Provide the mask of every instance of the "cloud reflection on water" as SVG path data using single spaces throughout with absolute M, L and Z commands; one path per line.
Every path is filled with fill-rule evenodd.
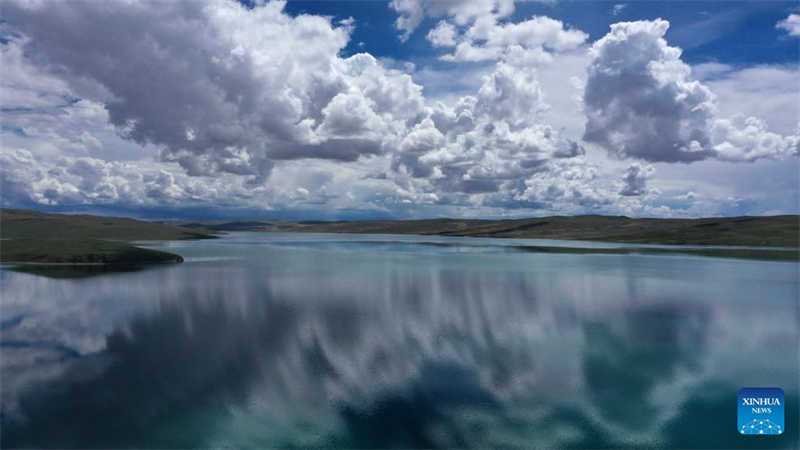
M 796 397 L 796 351 L 775 362 L 762 345 L 733 349 L 744 329 L 759 342 L 796 342 L 797 330 L 788 296 L 795 291 L 790 264 L 648 257 L 449 254 L 405 255 L 379 252 L 222 246 L 216 250 L 242 259 L 201 261 L 162 269 L 79 280 L 55 280 L 2 271 L 4 314 L 25 314 L 19 323 L 3 330 L 3 446 L 119 447 L 128 446 L 171 448 L 206 446 L 261 447 L 319 446 L 352 447 L 531 447 L 669 446 L 677 442 L 693 446 L 677 423 L 710 419 L 684 407 L 710 386 L 737 388 L 752 381 L 781 383 L 789 398 Z M 8 347 L 11 342 L 50 342 L 73 350 L 74 358 L 36 358 Z M 771 293 L 761 310 L 748 310 L 748 277 L 762 277 L 760 291 Z M 711 410 L 729 400 L 721 395 L 701 403 Z M 735 434 L 719 441 L 720 447 L 743 446 Z M 796 432 L 775 442 L 782 445 L 798 441 Z M 769 275 L 753 274 L 752 268 L 769 269 Z

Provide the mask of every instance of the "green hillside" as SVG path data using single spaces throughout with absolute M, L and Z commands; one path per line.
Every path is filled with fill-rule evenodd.
M 185 229 L 174 226 L 131 219 L 84 215 L 50 214 L 26 210 L 0 209 L 0 263 L 50 264 L 84 264 L 129 265 L 182 261 L 182 256 L 170 253 L 136 247 L 126 241 L 145 240 L 168 240 L 214 238 L 213 233 L 202 229 Z
M 52 214 L 28 210 L 0 209 L 0 237 L 7 239 L 95 239 L 129 241 L 140 240 L 170 240 L 214 238 L 213 232 L 199 228 L 189 229 L 165 224 L 125 218 L 86 215 Z
M 294 222 L 271 220 L 226 221 L 222 222 L 187 221 L 174 223 L 196 229 L 206 227 L 222 231 L 261 231 L 390 234 L 409 234 L 478 237 L 558 239 L 653 244 L 759 246 L 796 247 L 800 246 L 800 216 L 792 215 L 757 217 L 736 217 L 689 219 L 637 219 L 620 216 L 583 215 L 501 220 L 447 219 L 344 221 L 331 222 L 317 221 Z

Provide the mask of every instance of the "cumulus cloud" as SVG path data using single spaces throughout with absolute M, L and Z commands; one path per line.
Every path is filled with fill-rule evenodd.
M 554 203 L 523 199 L 526 178 L 545 171 L 552 160 L 579 159 L 585 150 L 575 141 L 566 138 L 543 120 L 542 114 L 549 110 L 535 70 L 524 57 L 498 63 L 483 79 L 479 88 L 455 102 L 423 106 L 418 86 L 403 76 L 404 83 L 391 83 L 394 76 L 406 75 L 388 70 L 370 55 L 360 54 L 341 60 L 351 83 L 346 91 L 334 94 L 318 114 L 321 132 L 329 136 L 325 148 L 334 148 L 340 136 L 356 136 L 367 145 L 380 137 L 387 151 L 374 158 L 358 160 L 359 147 L 351 140 L 340 150 L 352 152 L 353 157 L 293 163 L 293 157 L 274 149 L 266 161 L 275 165 L 270 179 L 261 185 L 248 184 L 250 155 L 237 148 L 217 149 L 213 154 L 175 153 L 159 162 L 147 160 L 123 162 L 86 157 L 84 152 L 41 154 L 33 148 L 39 142 L 56 142 L 77 140 L 73 130 L 93 130 L 110 118 L 100 103 L 84 99 L 59 109 L 57 120 L 44 112 L 26 115 L 25 123 L 43 122 L 28 136 L 13 140 L 20 148 L 5 146 L 4 157 L 15 161 L 7 164 L 3 175 L 12 186 L 3 193 L 4 204 L 27 204 L 43 206 L 87 205 L 110 205 L 130 207 L 212 205 L 216 207 L 257 207 L 261 209 L 303 208 L 323 204 L 329 209 L 382 211 L 387 214 L 428 205 L 439 215 L 449 208 L 468 207 L 457 214 L 479 214 L 487 208 L 540 208 Z M 64 120 L 84 103 L 101 111 L 85 122 Z M 559 205 L 578 199 L 586 205 L 590 196 L 572 194 L 587 190 L 569 189 Z M 191 165 L 218 164 L 222 169 L 205 176 L 203 170 L 191 170 Z M 104 147 L 115 147 L 123 143 L 117 136 L 100 135 Z M 193 127 L 185 129 L 183 138 L 193 143 L 203 131 Z M 387 115 L 406 118 L 389 123 L 381 119 Z M 315 174 L 336 174 L 322 183 Z M 551 184 L 559 184 L 558 175 L 553 175 Z M 187 156 L 182 162 L 173 158 Z
M 442 18 L 426 37 L 436 47 L 449 49 L 442 59 L 453 61 L 493 61 L 493 67 L 483 75 L 480 84 L 475 90 L 451 102 L 438 102 L 427 107 L 427 118 L 416 125 L 402 141 L 392 159 L 392 171 L 395 182 L 407 193 L 433 195 L 429 199 L 439 205 L 467 204 L 472 207 L 517 208 L 564 208 L 570 203 L 592 208 L 608 204 L 617 194 L 607 189 L 593 189 L 588 186 L 597 170 L 583 165 L 584 147 L 549 124 L 544 118 L 550 108 L 539 80 L 537 68 L 553 60 L 553 55 L 580 47 L 589 36 L 579 30 L 567 29 L 562 22 L 546 17 L 535 17 L 515 23 L 503 21 L 513 10 L 513 3 L 506 7 L 497 2 L 436 3 L 432 8 L 424 2 L 408 2 L 408 10 L 420 12 L 418 16 Z M 398 24 L 411 17 L 417 16 L 401 14 Z
M 589 36 L 581 30 L 566 28 L 562 22 L 545 16 L 536 16 L 524 21 L 513 23 L 499 23 L 497 15 L 487 15 L 477 19 L 467 27 L 459 27 L 445 20 L 440 21 L 438 25 L 429 32 L 427 38 L 435 47 L 450 48 L 452 52 L 444 55 L 440 59 L 451 61 L 478 61 L 495 60 L 524 53 L 531 53 L 540 61 L 550 61 L 550 53 L 575 49 L 584 43 Z
M 53 160 L 37 157 L 28 150 L 4 148 L 0 150 L 0 176 L 2 180 L 3 204 L 51 206 L 66 205 L 161 206 L 179 202 L 184 206 L 188 206 L 193 202 L 207 202 L 220 201 L 222 196 L 233 199 L 245 192 L 241 185 L 229 184 L 219 180 L 208 180 L 204 183 L 195 184 L 192 177 L 176 174 L 175 168 L 155 163 L 135 162 L 112 162 L 89 157 L 72 157 L 66 156 Z M 206 187 L 198 196 L 192 194 L 192 185 Z M 211 193 L 216 188 L 222 188 L 219 198 Z
M 432 28 L 428 33 L 427 38 L 434 47 L 454 47 L 457 43 L 456 39 L 458 32 L 456 27 L 452 24 L 446 21 L 440 21 L 435 28 Z
M 216 173 L 248 174 L 260 183 L 270 172 L 276 159 L 315 158 L 351 161 L 363 155 L 383 153 L 386 143 L 404 132 L 405 123 L 420 113 L 423 103 L 420 86 L 415 85 L 408 74 L 385 68 L 371 56 L 364 54 L 343 58 L 338 55 L 348 42 L 352 21 L 336 25 L 326 17 L 303 15 L 292 17 L 283 12 L 283 2 L 261 4 L 250 10 L 234 2 L 218 0 L 200 6 L 194 2 L 130 2 L 99 7 L 96 2 L 78 1 L 54 4 L 6 2 L 2 13 L 10 28 L 35 43 L 23 47 L 37 62 L 67 81 L 77 95 L 104 103 L 110 120 L 124 137 L 140 144 L 150 143 L 163 148 L 162 159 L 177 162 L 192 175 L 212 175 Z M 97 39 L 96 36 L 119 36 L 119 39 Z
M 791 36 L 800 36 L 800 14 L 790 14 L 788 17 L 780 21 L 776 25 L 776 29 L 781 29 L 785 31 Z
M 491 16 L 502 18 L 511 15 L 514 11 L 514 0 L 392 0 L 389 6 L 399 14 L 394 25 L 401 31 L 401 40 L 407 40 L 426 16 L 436 18 L 446 16 L 451 17 L 454 22 L 459 25 L 464 25 L 478 17 Z
M 520 52 L 535 50 L 539 59 L 549 60 L 549 52 L 570 50 L 582 45 L 589 35 L 579 30 L 566 28 L 562 22 L 548 17 L 538 16 L 517 23 L 503 21 L 514 12 L 514 0 L 471 0 L 467 1 L 437 0 L 394 0 L 389 4 L 399 15 L 396 21 L 396 27 L 402 32 L 401 39 L 406 40 L 425 17 L 442 18 L 435 27 L 428 32 L 427 39 L 433 46 L 447 49 L 451 51 L 440 58 L 450 61 L 476 61 L 499 60 L 511 51 Z
M 599 144 L 620 157 L 637 157 L 648 161 L 685 162 L 704 159 L 713 155 L 707 132 L 713 113 L 713 94 L 704 86 L 689 79 L 689 67 L 680 60 L 680 49 L 668 46 L 663 37 L 669 25 L 666 20 L 627 22 L 613 24 L 608 34 L 593 44 L 591 52 L 593 58 L 589 66 L 585 92 L 587 122 L 584 140 Z
M 619 158 L 633 158 L 656 162 L 690 162 L 713 158 L 735 161 L 751 161 L 762 158 L 777 158 L 797 153 L 797 136 L 786 137 L 768 132 L 763 122 L 756 118 L 726 119 L 718 117 L 715 96 L 708 87 L 692 78 L 690 67 L 680 59 L 680 48 L 669 46 L 663 37 L 670 25 L 667 21 L 659 19 L 652 21 L 623 22 L 612 25 L 609 33 L 593 44 L 590 51 L 592 60 L 588 68 L 584 100 L 587 122 L 584 135 L 584 141 L 598 144 Z
M 365 53 L 343 56 L 354 21 L 284 13 L 282 3 L 257 4 L 251 11 L 229 1 L 160 3 L 132 2 L 100 7 L 95 2 L 23 3 L 12 0 L 3 5 L 4 30 L 12 30 L 0 47 L 4 71 L 0 86 L 3 110 L 0 146 L 0 199 L 4 206 L 48 207 L 78 205 L 104 205 L 127 208 L 189 207 L 238 208 L 279 211 L 310 210 L 314 217 L 445 215 L 475 216 L 521 212 L 693 215 L 725 203 L 729 193 L 710 196 L 708 187 L 693 187 L 698 197 L 687 208 L 684 188 L 659 194 L 662 178 L 671 172 L 659 165 L 659 182 L 652 181 L 653 167 L 640 162 L 627 166 L 588 156 L 580 139 L 585 109 L 587 140 L 606 148 L 613 156 L 650 161 L 681 162 L 710 159 L 734 162 L 768 159 L 797 152 L 798 137 L 778 135 L 794 132 L 796 120 L 785 112 L 794 94 L 795 69 L 766 67 L 737 70 L 723 65 L 695 67 L 696 82 L 678 50 L 663 42 L 666 21 L 621 23 L 587 52 L 586 35 L 553 19 L 538 16 L 516 23 L 508 21 L 513 2 L 394 2 L 420 6 L 424 16 L 440 19 L 427 38 L 453 61 L 485 61 L 457 73 L 382 60 Z M 428 100 L 411 77 L 424 81 Z M 122 36 L 126 39 L 93 39 L 89 36 Z M 743 111 L 766 120 L 734 114 Z
M 798 102 L 798 85 L 797 81 L 800 77 L 800 67 L 780 65 L 760 65 L 741 68 L 717 63 L 708 63 L 692 66 L 692 74 L 710 88 L 716 97 L 717 109 L 721 117 L 732 117 L 738 114 L 752 115 L 766 121 L 774 132 L 786 135 L 794 134 L 800 118 L 800 102 Z
M 392 215 L 437 201 L 436 194 L 403 189 L 388 177 L 364 177 L 364 173 L 380 168 L 387 169 L 378 159 L 361 162 L 345 163 L 321 159 L 313 164 L 300 160 L 276 162 L 277 169 L 265 185 L 248 186 L 246 176 L 223 174 L 213 177 L 188 176 L 177 164 L 152 161 L 107 161 L 95 158 L 65 156 L 53 159 L 41 156 L 24 149 L 0 148 L 0 207 L 51 208 L 70 208 L 89 207 L 109 211 L 160 211 L 166 208 L 179 215 L 184 211 L 204 211 L 208 214 L 242 211 L 298 215 L 319 218 L 340 218 L 360 214 L 364 217 Z
M 548 163 L 547 170 L 540 171 L 525 180 L 523 189 L 514 199 L 549 210 L 560 211 L 567 214 L 582 211 L 604 211 L 611 207 L 619 199 L 609 179 L 601 176 L 596 165 L 587 162 L 581 159 L 575 160 L 555 160 Z
M 537 174 L 552 170 L 553 161 L 580 158 L 585 152 L 580 144 L 561 135 L 559 131 L 541 121 L 542 113 L 549 109 L 534 69 L 530 67 L 522 69 L 501 61 L 492 72 L 484 76 L 482 85 L 474 95 L 463 97 L 452 106 L 439 103 L 429 109 L 430 116 L 420 123 L 405 137 L 393 159 L 393 170 L 411 177 L 409 188 L 437 194 L 440 202 L 452 203 L 461 195 L 472 196 L 468 199 L 483 205 L 529 207 L 541 206 L 544 202 L 526 200 L 523 195 L 526 180 Z
M 401 29 L 411 18 L 432 17 L 443 18 L 426 36 L 435 47 L 449 48 L 451 52 L 442 58 L 454 61 L 494 61 L 493 67 L 482 76 L 480 84 L 468 94 L 449 102 L 437 102 L 426 107 L 426 118 L 411 128 L 392 155 L 391 176 L 403 193 L 444 205 L 466 204 L 475 207 L 520 208 L 538 209 L 555 205 L 553 196 L 560 192 L 560 205 L 573 200 L 584 205 L 606 203 L 606 193 L 597 196 L 584 186 L 574 186 L 559 177 L 566 176 L 587 181 L 592 177 L 577 177 L 567 168 L 580 163 L 585 151 L 579 142 L 565 137 L 560 130 L 548 124 L 545 115 L 550 108 L 538 78 L 537 67 L 552 60 L 553 54 L 574 49 L 583 44 L 588 35 L 578 30 L 566 29 L 562 22 L 546 17 L 536 17 L 516 23 L 499 21 L 513 12 L 513 3 L 490 2 L 409 2 L 404 4 L 405 9 L 419 14 L 401 14 L 398 23 Z M 549 195 L 525 184 L 535 177 L 548 178 Z M 590 198 L 601 197 L 602 201 L 593 202 Z
M 623 179 L 623 187 L 619 195 L 628 196 L 639 196 L 645 194 L 646 190 L 646 185 L 647 179 L 651 177 L 655 170 L 651 165 L 643 166 L 637 163 L 632 163 L 626 170 Z

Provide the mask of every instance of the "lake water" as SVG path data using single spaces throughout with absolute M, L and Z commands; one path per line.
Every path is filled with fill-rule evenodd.
M 318 447 L 573 447 L 790 448 L 798 446 L 798 264 L 680 256 L 539 254 L 516 251 L 506 243 L 540 244 L 544 241 L 313 234 L 233 233 L 221 239 L 147 244 L 184 255 L 185 263 L 81 278 L 55 278 L 1 269 L 2 447 L 229 447 L 233 448 Z M 781 387 L 786 393 L 786 433 L 773 437 L 741 437 L 736 430 L 737 391 L 743 387 Z M 583 245 L 548 241 L 547 245 Z

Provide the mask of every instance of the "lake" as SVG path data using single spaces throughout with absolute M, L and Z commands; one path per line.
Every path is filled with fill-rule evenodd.
M 400 236 L 264 233 L 232 233 L 217 240 L 150 242 L 146 246 L 184 255 L 185 263 L 118 273 L 61 273 L 59 278 L 1 269 L 2 447 L 296 448 L 567 447 L 579 448 L 628 447 L 733 448 L 798 446 L 798 265 L 794 262 L 772 262 L 673 255 L 597 255 L 525 253 L 510 244 L 609 245 L 568 242 Z M 740 436 L 736 429 L 737 391 L 743 387 L 780 387 L 786 392 L 786 432 L 779 437 Z

